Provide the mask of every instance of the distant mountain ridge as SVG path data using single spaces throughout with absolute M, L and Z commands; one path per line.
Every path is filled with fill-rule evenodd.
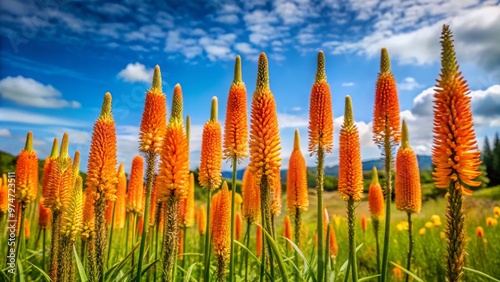
M 371 160 L 367 160 L 362 162 L 363 166 L 363 171 L 367 171 L 371 170 L 375 166 L 379 170 L 383 170 L 384 166 L 382 159 L 375 159 Z M 425 155 L 417 155 L 419 166 L 419 170 L 430 170 L 432 167 L 432 157 Z M 338 164 L 333 166 L 329 166 L 325 167 L 325 175 L 328 175 L 338 177 L 339 168 Z M 223 171 L 222 176 L 229 179 L 233 176 L 231 171 Z M 244 169 L 237 170 L 237 179 L 240 180 L 243 178 Z M 281 177 L 284 181 L 286 178 L 287 170 L 281 170 Z M 314 173 L 316 172 L 316 167 L 307 167 L 308 170 Z

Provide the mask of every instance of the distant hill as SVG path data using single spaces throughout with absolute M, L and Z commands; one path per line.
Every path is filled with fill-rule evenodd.
M 432 161 L 431 156 L 421 155 L 417 155 L 420 171 L 432 169 Z M 384 167 L 383 161 L 380 159 L 371 160 L 363 161 L 363 171 L 370 171 L 375 165 L 378 170 L 382 170 Z M 340 166 L 337 165 L 333 166 L 329 166 L 325 167 L 325 175 L 333 176 L 338 177 L 339 167 Z M 225 178 L 232 178 L 232 171 L 224 171 L 221 175 Z M 244 169 L 237 170 L 237 179 L 240 180 L 243 178 Z M 286 178 L 287 170 L 281 170 L 281 176 L 283 182 Z M 316 173 L 316 167 L 308 167 L 308 171 L 311 173 Z

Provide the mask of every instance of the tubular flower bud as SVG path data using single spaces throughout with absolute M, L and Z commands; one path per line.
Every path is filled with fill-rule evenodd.
M 24 239 L 28 240 L 29 239 L 31 234 L 30 230 L 29 219 L 27 218 L 25 218 L 24 223 Z
M 124 169 L 123 163 L 121 163 L 119 167 L 117 175 L 118 179 L 117 190 L 117 198 L 115 202 L 115 229 L 119 229 L 123 228 L 125 223 L 126 209 L 126 199 L 127 181 Z
M 373 138 L 376 143 L 381 144 L 384 142 L 385 135 L 387 134 L 390 141 L 399 145 L 400 137 L 400 113 L 396 81 L 390 69 L 390 61 L 387 49 L 382 48 L 381 53 L 381 63 L 376 86 L 373 126 Z
M 190 227 L 194 225 L 194 221 L 195 217 L 194 212 L 195 205 L 194 198 L 194 174 L 190 172 L 189 177 L 189 184 L 187 193 L 187 197 L 181 200 L 179 206 L 179 215 L 180 225 L 186 227 Z
M 202 187 L 206 187 L 212 191 L 218 187 L 221 183 L 222 155 L 222 137 L 221 126 L 217 119 L 217 99 L 215 96 L 212 100 L 212 112 L 210 120 L 206 122 L 203 129 L 202 144 L 199 177 L 199 182 Z
M 281 213 L 282 203 L 281 205 L 282 191 L 282 184 L 280 180 L 280 176 L 278 173 L 277 179 L 278 180 L 274 181 L 272 189 L 273 193 L 272 195 L 273 195 L 271 207 L 272 214 L 275 216 L 279 216 Z
M 49 172 L 48 189 L 45 199 L 44 205 L 52 210 L 53 212 L 58 211 L 63 211 L 67 205 L 71 196 L 71 192 L 74 187 L 74 173 L 72 167 L 72 161 L 68 154 L 69 142 L 67 133 L 64 133 L 61 144 L 60 153 L 55 164 L 51 167 L 51 171 Z
M 309 203 L 308 199 L 307 174 L 306 162 L 304 157 L 300 149 L 300 138 L 299 132 L 297 129 L 295 132 L 294 148 L 290 157 L 287 175 L 287 206 L 288 212 L 292 214 L 296 214 L 297 210 L 304 211 L 308 210 Z
M 229 91 L 229 94 L 227 104 L 226 117 L 224 131 L 224 159 L 231 159 L 235 157 L 239 160 L 248 156 L 248 140 L 247 107 L 246 89 L 241 76 L 241 61 L 240 56 L 236 56 L 234 75 L 234 79 Z
M 214 222 L 215 211 L 217 210 L 218 200 L 220 196 L 220 189 L 218 192 L 213 195 L 211 200 L 210 219 L 210 227 L 209 225 L 210 230 L 210 234 L 214 233 L 213 232 Z M 212 234 L 211 236 L 213 236 Z
M 361 222 L 361 227 L 364 232 L 367 230 L 367 219 L 365 215 L 362 215 L 360 220 Z
M 214 207 L 214 215 L 213 222 L 212 239 L 214 251 L 215 255 L 221 258 L 226 262 L 229 260 L 230 250 L 230 235 L 231 215 L 230 217 L 231 209 L 231 195 L 226 182 L 224 182 L 222 187 L 218 195 L 217 203 Z
M 42 195 L 44 198 L 47 194 L 49 190 L 49 186 L 50 174 L 53 169 L 53 166 L 57 163 L 58 151 L 58 139 L 54 138 L 51 154 L 46 158 L 43 170 L 42 187 Z
M 259 217 L 260 213 L 260 191 L 259 187 L 256 182 L 255 175 L 251 172 L 249 168 L 247 167 L 244 172 L 242 186 L 242 194 L 243 202 L 242 207 L 243 217 L 246 221 L 251 223 L 256 222 Z
M 138 155 L 133 158 L 128 189 L 127 196 L 127 203 L 126 208 L 127 212 L 142 213 L 142 203 L 144 179 L 144 160 L 142 156 Z
M 165 133 L 167 112 L 166 107 L 166 96 L 162 90 L 162 80 L 159 66 L 157 65 L 154 70 L 153 80 L 151 88 L 146 92 L 145 104 L 140 127 L 139 140 L 139 147 L 142 152 L 150 152 L 159 153 L 161 150 L 163 139 Z
M 89 155 L 87 170 L 86 187 L 95 188 L 97 192 L 105 197 L 105 201 L 109 200 L 114 201 L 116 198 L 116 185 L 118 181 L 116 174 L 117 157 L 116 132 L 115 123 L 111 111 L 111 104 L 112 98 L 109 92 L 105 94 L 100 116 L 94 125 Z
M 62 215 L 61 232 L 62 235 L 67 237 L 74 242 L 82 230 L 83 203 L 82 194 L 82 179 L 79 175 L 76 179 L 71 198 L 68 205 L 67 209 L 64 210 Z
M 350 97 L 346 96 L 344 120 L 340 133 L 339 160 L 339 170 L 338 189 L 339 193 L 344 200 L 348 200 L 351 196 L 354 201 L 360 201 L 363 197 L 363 178 L 360 148 L 359 134 L 353 118 L 352 105 Z
M 334 225 L 329 224 L 329 230 L 330 228 L 329 236 L 329 240 L 330 256 L 333 258 L 337 257 L 338 253 L 338 246 L 335 233 L 333 226 Z
M 278 180 L 281 164 L 281 160 L 280 153 L 281 147 L 276 106 L 275 100 L 269 85 L 268 62 L 265 53 L 261 53 L 259 57 L 257 80 L 257 86 L 252 98 L 250 144 L 250 159 L 249 168 L 255 174 L 257 185 L 260 185 L 262 175 L 266 175 L 270 186 L 273 187 L 274 182 Z
M 293 241 L 292 229 L 291 221 L 289 216 L 287 214 L 284 219 L 284 226 L 283 230 L 284 234 L 283 236 L 288 239 L 288 240 Z M 292 246 L 288 241 L 286 245 L 289 247 L 293 247 Z
M 50 209 L 44 206 L 44 201 L 43 197 L 41 197 L 39 203 L 39 207 L 38 214 L 39 212 L 38 219 L 38 226 L 43 229 L 47 228 L 49 226 L 50 222 L 51 214 Z
M 189 146 L 187 137 L 183 126 L 182 107 L 182 90 L 178 83 L 174 89 L 172 109 L 172 115 L 169 123 L 167 127 L 164 139 L 163 148 L 160 157 L 159 175 L 157 176 L 161 189 L 157 190 L 158 201 L 164 201 L 170 196 L 176 196 L 180 198 L 186 197 L 189 171 Z
M 262 234 L 262 227 L 261 225 L 257 225 L 256 232 L 256 256 L 259 258 L 261 258 L 262 254 L 262 243 L 263 245 L 262 239 L 263 241 Z
M 380 220 L 384 215 L 384 197 L 381 186 L 379 183 L 378 174 L 376 167 L 373 167 L 372 174 L 372 179 L 371 183 L 369 187 L 369 193 L 368 197 L 369 205 L 370 212 L 373 218 Z
M 0 184 L 0 215 L 1 215 L 7 212 L 8 208 L 8 185 L 6 173 L 2 175 L 2 180 Z
M 91 188 L 87 188 L 84 192 L 83 202 L 84 202 L 83 208 L 83 212 L 82 229 L 81 236 L 82 240 L 87 240 L 95 235 L 95 214 L 94 210 L 95 194 L 95 190 Z
M 179 236 L 178 234 L 179 241 L 178 252 L 177 252 L 179 261 L 180 260 L 183 260 L 184 248 L 184 243 L 185 245 L 184 238 L 184 231 L 183 229 L 179 229 Z
M 113 210 L 115 202 L 109 201 L 108 202 L 106 206 L 105 216 L 106 224 L 111 225 L 113 217 Z
M 312 87 L 310 98 L 309 131 L 309 151 L 312 155 L 317 153 L 320 148 L 327 152 L 331 152 L 333 147 L 333 132 L 334 132 L 332 99 L 330 91 L 330 87 L 327 81 L 325 69 L 325 58 L 324 53 L 320 51 L 317 57 L 317 69 L 315 81 Z
M 36 199 L 38 188 L 38 160 L 36 155 L 36 151 L 33 150 L 33 136 L 31 130 L 27 135 L 25 147 L 20 153 L 17 159 L 16 165 L 15 182 L 16 187 L 15 192 L 15 196 L 18 201 L 24 205 L 28 204 L 32 201 Z
M 436 86 L 434 110 L 434 143 L 432 151 L 432 159 L 435 169 L 433 177 L 437 188 L 448 188 L 450 181 L 456 182 L 455 188 L 461 190 L 464 195 L 473 193 L 465 187 L 478 186 L 482 183 L 474 179 L 482 174 L 479 170 L 480 160 L 480 152 L 477 145 L 472 116 L 470 91 L 467 84 L 460 71 L 456 59 L 451 31 L 446 24 L 443 28 L 441 40 L 442 50 L 441 62 L 442 66 L 440 77 Z
M 239 241 L 242 237 L 243 233 L 243 220 L 241 214 L 242 213 L 238 213 L 240 212 L 236 213 L 235 222 L 235 239 Z
M 421 187 L 417 156 L 409 145 L 408 131 L 405 120 L 403 121 L 402 144 L 397 153 L 396 159 L 395 182 L 395 199 L 396 207 L 400 210 L 412 213 L 419 213 L 422 205 Z
M 482 238 L 484 235 L 484 229 L 480 226 L 479 225 L 476 229 L 476 233 L 478 237 Z
M 207 218 L 206 214 L 206 210 L 204 205 L 201 205 L 198 212 L 197 222 L 198 232 L 200 235 L 204 235 L 206 232 L 206 218 Z

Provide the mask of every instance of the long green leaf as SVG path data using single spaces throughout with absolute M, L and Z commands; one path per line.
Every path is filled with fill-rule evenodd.
M 138 242 L 127 256 L 121 261 L 113 266 L 107 271 L 105 275 L 106 281 L 110 281 L 108 282 L 114 281 L 119 272 L 120 272 L 127 262 L 132 256 L 139 246 L 140 244 L 140 242 Z
M 259 258 L 257 258 L 255 254 L 251 251 L 248 248 L 238 241 L 235 240 L 234 242 L 237 244 L 244 250 L 257 262 L 259 268 L 262 264 Z M 270 273 L 266 270 L 266 275 L 267 275 L 270 280 L 271 278 L 271 277 Z
M 358 282 L 366 281 L 369 280 L 380 277 L 382 275 L 378 274 L 375 274 L 377 275 L 374 275 L 366 277 L 359 279 L 358 278 Z
M 471 268 L 465 267 L 463 267 L 463 269 L 473 273 L 475 273 L 479 275 L 489 279 L 496 282 L 500 282 L 500 280 L 497 279 L 489 275 L 477 270 Z
M 18 276 L 19 278 L 19 282 L 24 282 L 25 280 L 24 273 L 24 269 L 22 265 L 21 261 L 20 259 L 17 263 L 18 268 L 19 272 L 18 271 L 19 276 Z
M 293 247 L 295 250 L 303 260 L 305 264 L 305 267 L 308 271 L 311 276 L 313 281 L 316 282 L 317 280 L 314 272 L 309 262 L 296 244 L 287 238 L 284 238 L 289 242 L 290 242 Z
M 53 281 L 48 274 L 38 267 L 30 262 L 31 261 L 25 261 L 27 262 L 39 272 L 40 272 L 45 279 L 50 282 Z
M 73 245 L 73 252 L 76 262 L 76 263 L 80 278 L 81 281 L 84 282 L 88 281 L 88 277 L 86 275 L 85 270 L 81 261 L 78 255 L 75 245 Z
M 288 275 L 285 268 L 285 265 L 277 244 L 273 239 L 271 235 L 263 228 L 264 234 L 265 234 L 268 241 L 269 242 L 273 252 L 275 253 L 279 268 L 282 275 L 282 281 L 287 282 L 288 282 Z
M 183 281 L 185 282 L 189 282 L 191 278 L 192 272 L 194 268 L 197 264 L 198 263 L 193 263 L 188 269 Z
M 424 281 L 417 276 L 405 268 L 391 261 L 390 263 L 399 268 L 409 275 L 413 277 L 417 282 L 422 282 Z

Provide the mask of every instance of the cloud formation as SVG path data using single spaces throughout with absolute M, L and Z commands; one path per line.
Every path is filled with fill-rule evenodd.
M 119 72 L 117 76 L 121 79 L 127 82 L 142 82 L 149 83 L 152 81 L 154 69 L 153 68 L 149 69 L 144 65 L 138 62 L 134 63 L 129 63 L 124 69 Z

